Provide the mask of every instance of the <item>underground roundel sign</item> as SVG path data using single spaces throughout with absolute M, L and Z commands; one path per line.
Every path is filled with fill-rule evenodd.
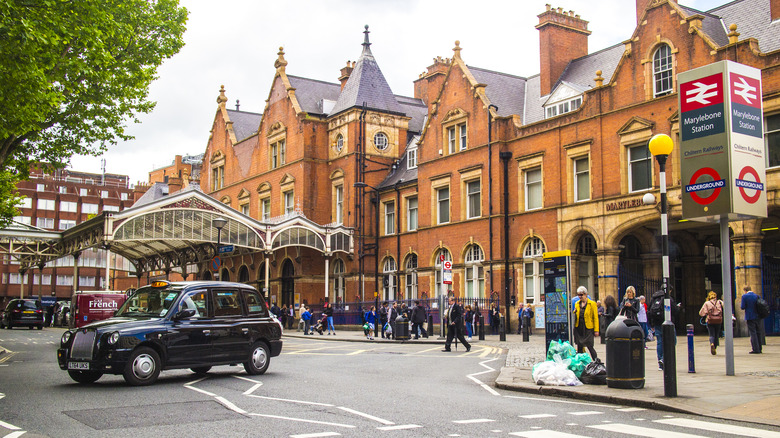
M 685 186 L 685 192 L 688 193 L 695 202 L 701 205 L 708 205 L 717 199 L 723 187 L 725 187 L 725 181 L 714 168 L 704 167 L 696 171 L 692 176 L 688 185 Z M 701 196 L 698 192 L 706 191 L 713 190 L 708 196 Z M 699 182 L 701 178 L 707 176 L 712 180 Z
M 735 183 L 745 201 L 751 204 L 756 203 L 759 199 L 764 186 L 757 171 L 752 166 L 745 166 L 740 172 L 739 177 L 736 179 Z M 752 176 L 752 180 L 747 180 L 744 178 L 748 175 Z

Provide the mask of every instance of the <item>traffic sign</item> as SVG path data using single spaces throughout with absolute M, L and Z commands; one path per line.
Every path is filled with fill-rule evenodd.
M 758 201 L 764 188 L 764 186 L 757 171 L 752 166 L 745 166 L 740 173 L 738 178 L 735 182 L 739 190 L 741 195 L 748 203 L 753 204 Z M 753 180 L 747 180 L 743 179 L 748 175 L 752 175 Z M 752 195 L 748 195 L 747 190 L 755 191 Z
M 443 261 L 442 266 L 442 283 L 445 284 L 452 284 L 452 262 L 450 261 Z
M 221 266 L 222 262 L 220 257 L 219 256 L 215 256 L 211 261 L 211 269 L 214 270 L 218 270 Z
M 219 247 L 218 252 L 219 254 L 230 253 L 234 251 L 234 246 L 232 245 L 225 245 Z
M 691 178 L 689 184 L 685 186 L 685 191 L 690 194 L 691 198 L 697 203 L 701 205 L 705 205 L 709 204 L 715 200 L 721 192 L 721 190 L 725 185 L 725 180 L 721 179 L 720 175 L 716 170 L 709 167 L 704 167 L 696 171 Z M 713 190 L 710 195 L 702 197 L 697 192 L 707 190 Z M 701 176 L 708 176 L 713 180 L 705 182 L 698 182 Z

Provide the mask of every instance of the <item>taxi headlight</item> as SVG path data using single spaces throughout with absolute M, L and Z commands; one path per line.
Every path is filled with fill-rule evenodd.
M 111 345 L 115 345 L 118 341 L 120 337 L 120 333 L 116 331 L 112 333 L 111 333 L 108 338 L 108 344 Z
M 67 344 L 71 337 L 72 333 L 69 331 L 65 331 L 62 336 L 61 339 L 61 343 L 63 344 Z

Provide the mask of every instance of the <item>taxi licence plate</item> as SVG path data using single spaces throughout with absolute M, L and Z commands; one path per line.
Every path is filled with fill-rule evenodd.
M 89 370 L 89 363 L 87 362 L 68 362 L 68 369 L 77 370 Z

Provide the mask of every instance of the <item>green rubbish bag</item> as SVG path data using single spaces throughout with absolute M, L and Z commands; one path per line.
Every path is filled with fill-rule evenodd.
M 570 363 L 568 367 L 578 378 L 580 378 L 585 368 L 592 360 L 588 353 L 580 353 L 572 357 Z
M 554 354 L 559 354 L 562 360 L 574 357 L 577 353 L 575 348 L 567 341 L 552 341 L 549 346 L 547 353 L 546 360 L 553 360 Z

